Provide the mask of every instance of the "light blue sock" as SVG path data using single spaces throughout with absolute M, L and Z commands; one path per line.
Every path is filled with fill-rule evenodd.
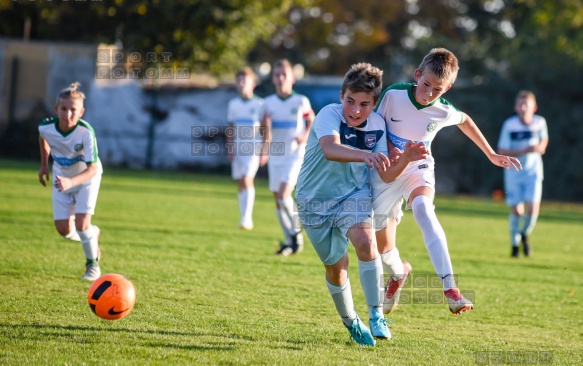
M 531 234 L 536 224 L 538 218 L 538 214 L 536 215 L 524 215 L 523 229 L 521 231 L 523 234 L 527 236 Z
M 521 234 L 519 230 L 519 224 L 521 216 L 510 213 L 509 217 L 510 237 L 511 241 L 511 245 L 514 247 L 518 247 L 520 243 L 521 238 Z
M 373 260 L 365 262 L 358 260 L 360 279 L 365 297 L 369 310 L 369 319 L 384 317 L 382 310 L 384 289 L 383 280 L 383 271 L 382 262 L 380 256 Z
M 342 286 L 337 286 L 332 284 L 326 279 L 325 279 L 328 289 L 333 300 L 336 308 L 341 317 L 343 322 L 346 326 L 350 327 L 356 317 L 356 313 L 354 307 L 350 283 L 348 277 L 346 281 Z

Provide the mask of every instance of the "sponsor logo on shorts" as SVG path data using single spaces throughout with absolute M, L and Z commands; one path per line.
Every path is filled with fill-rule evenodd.
M 392 117 L 391 116 L 391 121 L 394 122 L 402 122 L 402 120 L 395 119 Z
M 418 169 L 423 169 L 428 168 L 428 164 L 426 163 L 420 165 L 419 164 Z

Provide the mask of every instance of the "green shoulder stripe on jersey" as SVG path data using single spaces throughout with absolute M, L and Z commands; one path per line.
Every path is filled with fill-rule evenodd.
M 378 111 L 378 108 L 385 94 L 390 90 L 409 90 L 409 94 L 411 94 L 411 86 L 415 84 L 409 83 L 397 83 L 391 85 L 384 90 L 379 98 L 378 102 L 374 110 L 375 112 Z
M 456 110 L 461 112 L 460 110 L 447 100 L 442 97 L 440 97 L 439 100 L 442 104 L 451 106 L 453 108 Z
M 54 124 L 58 123 L 58 117 L 50 117 L 43 119 L 39 125 L 41 126 L 45 125 Z
M 442 104 L 450 106 L 457 111 L 461 113 L 461 111 L 451 103 L 447 100 L 442 97 L 440 97 L 439 100 Z M 457 123 L 458 125 L 462 123 L 464 119 L 463 114 L 461 114 L 461 118 L 459 122 Z
M 80 125 L 84 127 L 88 130 L 89 130 L 93 138 L 93 145 L 94 143 L 93 150 L 93 154 L 91 162 L 93 163 L 98 161 L 98 151 L 97 147 L 96 138 L 94 130 L 91 125 L 87 122 L 81 119 L 78 120 L 78 125 Z M 90 162 L 85 162 L 88 163 Z

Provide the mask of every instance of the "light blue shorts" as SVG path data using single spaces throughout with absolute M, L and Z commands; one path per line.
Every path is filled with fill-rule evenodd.
M 359 223 L 366 223 L 372 226 L 372 201 L 368 189 L 362 189 L 354 193 L 340 201 L 319 201 L 315 198 L 309 202 L 298 201 L 298 207 L 299 215 L 305 231 L 322 262 L 326 265 L 332 265 L 336 263 L 343 257 L 346 252 L 349 241 L 346 234 L 350 228 Z
M 505 181 L 505 186 L 506 204 L 509 206 L 515 206 L 523 202 L 540 203 L 542 196 L 542 180 L 536 178 L 536 180 L 512 182 Z

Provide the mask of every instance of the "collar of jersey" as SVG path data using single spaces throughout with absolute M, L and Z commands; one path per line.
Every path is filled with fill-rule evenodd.
M 292 90 L 291 94 L 288 96 L 284 98 L 283 98 L 279 95 L 276 93 L 275 94 L 277 97 L 279 99 L 283 101 L 284 101 L 290 98 L 296 94 L 296 92 Z
M 441 98 L 438 98 L 432 102 L 426 105 L 423 105 L 417 102 L 413 93 L 413 87 L 416 87 L 417 85 L 416 83 L 412 83 L 407 87 L 408 96 L 411 102 L 417 109 L 418 110 L 423 109 L 427 107 L 433 106 L 437 101 L 437 100 Z
M 77 123 L 72 129 L 66 132 L 64 132 L 60 129 L 59 124 L 59 120 L 58 118 L 55 124 L 56 131 L 64 137 L 68 136 L 69 135 L 77 128 L 78 124 L 78 121 Z

